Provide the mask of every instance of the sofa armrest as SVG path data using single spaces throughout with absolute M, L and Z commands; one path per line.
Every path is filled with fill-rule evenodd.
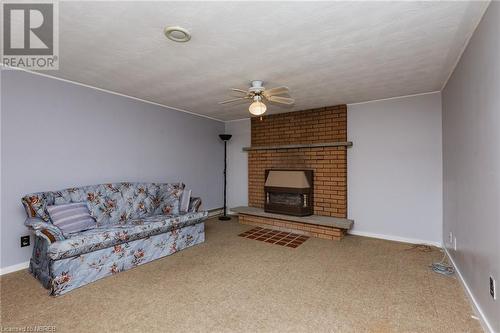
M 197 212 L 199 211 L 202 204 L 202 202 L 201 198 L 197 197 L 191 197 L 190 200 L 188 212 Z
M 24 225 L 34 231 L 36 235 L 45 239 L 49 242 L 49 244 L 59 240 L 64 240 L 65 238 L 62 231 L 58 227 L 39 218 L 26 218 Z

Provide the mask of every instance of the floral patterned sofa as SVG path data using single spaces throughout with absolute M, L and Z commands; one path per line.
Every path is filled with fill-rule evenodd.
M 201 203 L 200 198 L 191 198 L 187 212 L 180 212 L 180 199 L 185 186 L 181 183 L 166 184 L 150 183 L 117 183 L 90 186 L 30 194 L 23 197 L 22 201 L 28 216 L 25 225 L 34 231 L 36 235 L 29 271 L 54 295 L 60 295 L 91 282 L 171 254 L 190 246 L 204 242 L 204 222 L 209 212 L 199 210 Z M 91 215 L 96 221 L 96 227 L 91 229 L 66 235 L 52 223 L 46 206 L 64 204 L 77 202 L 86 202 Z

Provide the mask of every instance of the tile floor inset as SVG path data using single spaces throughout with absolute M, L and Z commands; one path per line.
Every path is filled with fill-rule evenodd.
M 292 233 L 285 232 L 281 232 L 274 230 L 270 229 L 266 229 L 259 227 L 257 227 L 250 230 L 244 232 L 238 235 L 238 236 L 250 239 L 261 241 L 272 244 L 274 244 L 291 248 L 296 248 L 306 241 L 310 237 L 306 236 Z

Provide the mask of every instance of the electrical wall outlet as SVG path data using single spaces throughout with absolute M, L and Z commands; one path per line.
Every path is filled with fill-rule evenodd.
M 454 243 L 453 242 L 453 232 L 450 231 L 449 233 L 448 242 L 450 244 Z
M 496 299 L 496 292 L 495 287 L 496 289 L 496 283 L 495 279 L 491 276 L 489 278 L 490 290 L 490 294 L 495 301 Z
M 21 236 L 21 247 L 25 247 L 30 245 L 30 236 L 28 235 L 24 236 Z
M 454 239 L 453 243 L 454 251 L 457 251 L 457 240 L 455 236 Z

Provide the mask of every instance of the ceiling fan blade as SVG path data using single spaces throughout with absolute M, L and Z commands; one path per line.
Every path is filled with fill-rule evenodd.
M 277 87 L 269 89 L 264 91 L 264 95 L 267 97 L 268 96 L 278 95 L 287 94 L 289 93 L 289 88 L 284 86 L 280 87 Z
M 240 98 L 236 98 L 223 101 L 217 103 L 220 104 L 224 104 L 233 102 L 245 99 L 248 99 L 245 97 L 238 97 Z
M 233 88 L 232 88 L 229 90 L 236 92 L 238 92 L 246 94 L 249 92 L 241 89 Z
M 268 101 L 283 104 L 290 105 L 294 104 L 295 100 L 293 98 L 274 96 L 268 96 L 270 97 L 266 97 Z

